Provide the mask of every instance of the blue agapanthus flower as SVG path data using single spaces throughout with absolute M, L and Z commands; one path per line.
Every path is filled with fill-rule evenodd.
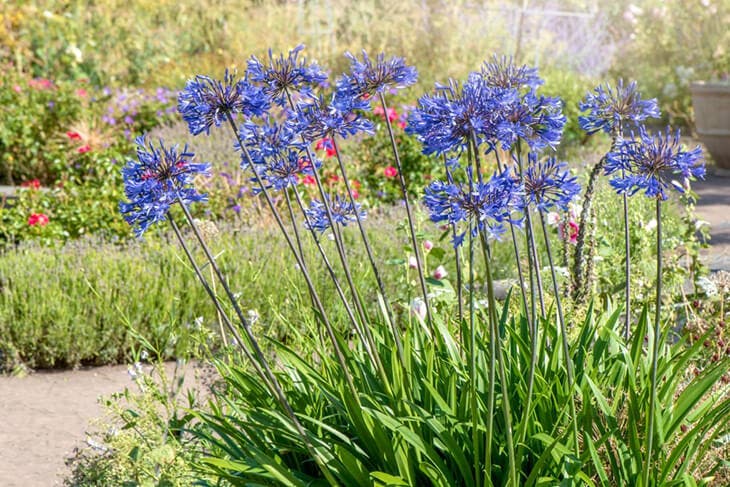
M 154 223 L 165 219 L 171 206 L 177 202 L 179 197 L 186 205 L 195 202 L 206 201 L 207 196 L 197 192 L 193 185 L 193 180 L 196 175 L 210 175 L 210 165 L 205 163 L 192 163 L 193 153 L 188 151 L 187 146 L 180 151 L 174 146 L 166 148 L 161 140 L 158 148 L 142 136 L 136 139 L 137 149 L 137 160 L 129 160 L 122 170 L 125 195 L 129 202 L 120 202 L 120 210 L 125 220 L 134 227 L 136 236 L 140 236 Z
M 482 67 L 481 74 L 489 87 L 512 88 L 520 89 L 524 87 L 535 89 L 545 82 L 539 77 L 537 68 L 531 68 L 525 65 L 518 66 L 514 64 L 512 57 L 503 56 L 499 57 L 495 54 L 490 62 L 485 61 Z
M 540 151 L 548 147 L 555 148 L 560 141 L 566 121 L 565 117 L 562 113 L 562 103 L 560 98 L 537 95 L 533 89 L 513 101 L 512 103 L 501 103 L 501 109 L 496 115 L 493 134 L 493 140 L 499 143 L 504 150 L 508 150 L 514 146 L 519 139 L 524 140 L 532 151 Z
M 415 84 L 419 75 L 415 67 L 406 65 L 404 59 L 395 56 L 386 61 L 384 52 L 379 54 L 374 62 L 368 57 L 367 53 L 363 51 L 363 60 L 361 61 L 349 52 L 344 55 L 351 60 L 351 69 L 349 74 L 342 75 L 335 84 L 340 96 L 347 96 L 361 100 L 369 100 L 370 97 L 387 89 L 401 89 Z
M 646 119 L 659 117 L 660 113 L 656 99 L 643 100 L 638 92 L 636 81 L 631 82 L 626 86 L 621 78 L 614 89 L 607 83 L 596 87 L 592 93 L 588 93 L 584 99 L 579 105 L 580 110 L 589 114 L 578 117 L 580 127 L 590 135 L 601 130 L 611 135 L 618 130 L 619 124 L 625 129 L 629 125 L 637 126 Z
M 523 182 L 527 204 L 536 207 L 539 211 L 548 212 L 556 208 L 566 211 L 569 203 L 580 193 L 581 187 L 577 182 L 577 178 L 571 175 L 566 163 L 560 162 L 553 156 L 542 162 L 538 162 L 536 153 L 529 153 L 528 158 L 528 166 L 524 173 Z
M 372 122 L 356 113 L 350 103 L 345 100 L 339 100 L 336 105 L 334 96 L 333 103 L 327 104 L 322 97 L 312 99 L 309 103 L 301 103 L 297 105 L 295 117 L 297 122 L 296 128 L 309 143 L 320 139 L 332 137 L 337 135 L 343 138 L 354 135 L 360 132 L 373 133 L 374 127 Z
M 312 162 L 301 150 L 290 149 L 282 153 L 279 153 L 266 159 L 263 163 L 253 165 L 254 169 L 259 177 L 267 189 L 282 190 L 288 187 L 297 185 L 301 176 L 311 175 L 314 169 Z M 321 161 L 315 158 L 314 165 L 317 169 L 321 166 Z M 258 186 L 254 186 L 253 193 L 257 194 L 262 191 Z M 243 168 L 251 167 L 246 163 L 242 163 Z M 256 178 L 252 178 L 251 182 L 256 182 Z
M 472 236 L 477 236 L 479 231 L 486 231 L 490 237 L 498 239 L 505 230 L 504 223 L 510 222 L 518 224 L 522 221 L 515 214 L 524 209 L 524 196 L 522 187 L 517 179 L 512 176 L 508 169 L 500 173 L 496 173 L 486 182 L 472 182 L 471 185 L 435 181 L 425 188 L 424 202 L 429 211 L 431 221 L 438 223 L 442 222 L 459 225 L 466 223 L 472 224 Z M 454 247 L 461 246 L 466 235 L 465 231 L 455 235 L 453 241 Z
M 459 153 L 465 149 L 473 136 L 479 140 L 490 138 L 495 129 L 495 115 L 503 112 L 505 106 L 511 106 L 518 98 L 517 90 L 494 90 L 487 86 L 486 81 L 477 73 L 472 73 L 462 87 L 452 80 L 448 86 L 437 86 L 437 93 L 433 95 L 425 95 L 419 99 L 418 107 L 410 112 L 406 131 L 416 136 L 424 146 L 424 154 L 443 154 L 453 152 Z
M 219 126 L 228 119 L 228 115 L 235 116 L 240 113 L 247 117 L 263 115 L 270 107 L 270 102 L 261 88 L 252 85 L 246 80 L 236 80 L 235 74 L 226 70 L 223 81 L 216 80 L 200 75 L 189 81 L 178 97 L 178 110 L 182 117 L 187 122 L 191 135 L 197 135 L 204 132 L 208 135 L 212 125 Z
M 644 127 L 640 126 L 638 135 L 633 133 L 631 138 L 619 140 L 615 150 L 608 154 L 604 168 L 606 175 L 614 175 L 610 182 L 617 192 L 632 195 L 643 190 L 646 196 L 667 200 L 668 190 L 673 188 L 682 193 L 687 189 L 691 180 L 704 177 L 705 171 L 701 148 L 699 146 L 689 151 L 684 150 L 680 142 L 680 131 L 672 132 L 668 127 L 665 133 L 654 135 L 648 133 Z
M 337 195 L 333 197 L 327 196 L 327 200 L 334 223 L 344 226 L 356 221 L 358 214 L 361 220 L 366 218 L 366 213 L 358 203 L 353 204 L 348 200 Z M 330 227 L 330 223 L 325 206 L 320 200 L 314 200 L 310 203 L 310 207 L 305 212 L 307 219 L 307 228 L 317 230 L 323 232 Z
M 311 95 L 313 87 L 325 83 L 328 75 L 315 63 L 307 64 L 306 58 L 299 58 L 299 53 L 304 49 L 305 45 L 299 45 L 291 50 L 286 58 L 281 53 L 278 58 L 274 57 L 270 49 L 268 66 L 253 56 L 248 62 L 247 67 L 248 76 L 251 81 L 262 84 L 264 93 L 277 104 L 283 106 L 288 103 L 287 94 L 305 96 Z
M 304 150 L 304 145 L 301 141 L 296 121 L 288 118 L 282 122 L 278 122 L 272 118 L 268 118 L 261 124 L 248 121 L 239 126 L 239 135 L 245 146 L 254 164 L 264 164 L 268 158 L 284 155 L 291 149 Z M 233 147 L 240 151 L 240 145 L 237 141 Z

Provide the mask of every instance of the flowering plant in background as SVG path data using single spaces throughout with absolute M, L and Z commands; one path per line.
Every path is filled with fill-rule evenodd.
M 37 226 L 42 227 L 48 224 L 50 220 L 49 220 L 48 216 L 42 213 L 32 213 L 28 218 L 28 226 Z

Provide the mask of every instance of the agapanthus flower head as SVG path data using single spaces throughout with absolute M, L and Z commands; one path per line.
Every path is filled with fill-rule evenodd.
M 538 162 L 536 153 L 529 153 L 528 158 L 528 164 L 523 176 L 524 191 L 527 204 L 535 207 L 540 211 L 549 212 L 557 207 L 561 210 L 566 211 L 570 202 L 580 193 L 581 187 L 577 182 L 577 178 L 571 175 L 566 163 L 560 162 L 554 157 L 549 157 L 544 161 Z
M 504 223 L 509 222 L 518 224 L 522 221 L 516 214 L 524 209 L 524 197 L 521 185 L 508 169 L 500 173 L 495 173 L 489 180 L 462 184 L 434 181 L 425 188 L 424 202 L 429 211 L 431 221 L 437 223 L 462 224 L 466 223 L 472 225 L 472 235 L 476 236 L 480 231 L 486 231 L 489 237 L 498 239 L 505 230 Z M 454 236 L 453 244 L 460 247 L 466 235 L 465 231 Z
M 251 81 L 262 84 L 264 93 L 278 105 L 283 106 L 288 103 L 287 94 L 292 95 L 307 96 L 311 94 L 313 87 L 324 83 L 327 79 L 327 74 L 315 63 L 307 64 L 306 58 L 298 58 L 305 46 L 300 44 L 290 51 L 286 59 L 282 53 L 278 57 L 274 57 L 271 48 L 269 52 L 269 61 L 267 66 L 252 55 L 247 64 L 248 77 Z
M 393 56 L 387 61 L 384 53 L 380 53 L 373 62 L 364 50 L 362 62 L 355 56 L 349 52 L 344 55 L 351 60 L 351 69 L 349 74 L 342 75 L 336 83 L 337 91 L 344 95 L 359 99 L 368 99 L 377 93 L 381 93 L 387 89 L 401 89 L 412 85 L 416 83 L 418 76 L 416 68 L 406 64 L 403 58 Z
M 626 86 L 620 78 L 615 88 L 608 84 L 597 86 L 593 92 L 587 94 L 583 101 L 579 105 L 580 110 L 589 114 L 579 117 L 579 123 L 582 129 L 590 135 L 601 130 L 612 135 L 620 126 L 625 129 L 629 125 L 636 126 L 648 118 L 658 118 L 660 113 L 656 99 L 643 100 L 637 89 L 637 85 L 634 80 Z
M 264 164 L 267 158 L 283 155 L 291 149 L 299 150 L 304 149 L 304 145 L 301 141 L 295 120 L 287 118 L 283 122 L 279 122 L 270 117 L 260 124 L 250 121 L 241 124 L 239 128 L 239 134 L 254 164 Z M 233 147 L 240 151 L 240 145 L 237 141 Z
M 465 149 L 473 136 L 479 139 L 489 138 L 494 129 L 494 117 L 496 113 L 501 113 L 504 105 L 513 103 L 517 98 L 517 90 L 493 90 L 488 87 L 484 79 L 477 73 L 472 73 L 464 84 L 460 86 L 453 80 L 446 86 L 437 85 L 437 93 L 433 95 L 425 95 L 419 99 L 418 107 L 410 112 L 406 132 L 416 135 L 423 145 L 424 154 L 443 154 L 453 152 L 459 153 Z
M 320 139 L 331 138 L 335 135 L 345 138 L 360 132 L 373 133 L 374 129 L 372 122 L 356 113 L 344 100 L 339 100 L 339 105 L 335 105 L 335 96 L 328 105 L 322 97 L 312 98 L 309 102 L 297 104 L 295 117 L 297 124 L 296 128 L 308 142 L 312 143 Z
M 333 197 L 327 195 L 327 200 L 334 223 L 344 226 L 356 221 L 358 216 L 362 219 L 366 218 L 366 213 L 358 203 L 353 204 L 346 198 L 336 195 Z M 307 218 L 307 227 L 318 231 L 323 232 L 330 227 L 330 223 L 325 206 L 320 200 L 313 200 L 310 204 L 309 209 L 305 210 Z
M 560 141 L 566 121 L 565 117 L 562 113 L 562 101 L 558 98 L 538 95 L 531 90 L 511 103 L 506 102 L 501 104 L 501 110 L 497 115 L 494 124 L 493 139 L 499 143 L 504 150 L 510 150 L 520 138 L 525 141 L 532 151 L 540 151 L 548 147 L 555 148 Z
M 205 201 L 208 196 L 198 193 L 193 186 L 193 180 L 196 175 L 210 175 L 210 164 L 191 162 L 194 156 L 185 146 L 180 152 L 176 146 L 166 147 L 161 140 L 157 147 L 142 136 L 136 139 L 137 147 L 137 160 L 129 160 L 122 170 L 125 194 L 128 202 L 120 202 L 120 210 L 126 221 L 134 227 L 136 235 L 140 236 L 154 223 L 165 219 L 171 206 L 177 202 L 179 197 L 185 205 L 195 202 Z
M 197 135 L 204 132 L 208 135 L 212 125 L 218 126 L 226 121 L 229 115 L 234 116 L 241 114 L 247 117 L 260 116 L 267 112 L 271 104 L 262 89 L 253 85 L 244 79 L 238 81 L 235 74 L 226 70 L 223 81 L 200 75 L 188 81 L 184 90 L 178 95 L 178 110 L 187 124 L 192 135 Z
M 311 175 L 315 167 L 317 168 L 321 167 L 321 161 L 316 158 L 313 162 L 300 150 L 290 149 L 283 153 L 280 153 L 268 158 L 261 164 L 255 164 L 254 169 L 267 189 L 281 190 L 291 186 L 297 185 L 303 178 Z M 261 190 L 258 186 L 254 186 L 253 194 L 258 194 Z M 250 166 L 246 163 L 242 163 L 242 167 L 247 168 Z M 252 178 L 252 182 L 256 182 L 256 178 Z
M 680 131 L 673 132 L 667 127 L 666 132 L 653 135 L 648 133 L 644 127 L 640 126 L 638 134 L 632 134 L 631 138 L 619 140 L 614 151 L 608 153 L 604 167 L 606 175 L 614 175 L 610 183 L 618 193 L 634 194 L 643 190 L 646 196 L 663 200 L 668 199 L 668 191 L 671 187 L 684 194 L 691 181 L 705 176 L 705 169 L 701 148 L 698 146 L 687 152 L 680 143 Z
M 514 88 L 519 89 L 525 87 L 535 89 L 545 82 L 539 76 L 537 68 L 531 68 L 526 65 L 518 66 L 514 63 L 512 57 L 503 56 L 499 57 L 495 54 L 490 62 L 485 61 L 482 67 L 481 73 L 489 87 L 510 88 Z

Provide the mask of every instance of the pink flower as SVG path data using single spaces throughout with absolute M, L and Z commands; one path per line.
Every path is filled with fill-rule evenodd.
M 433 247 L 433 243 L 429 240 L 425 240 L 423 243 L 423 246 L 426 252 L 429 252 Z
M 547 223 L 552 226 L 556 225 L 561 221 L 561 217 L 559 213 L 555 212 L 548 212 L 547 217 Z
M 13 89 L 16 93 L 21 93 L 22 91 L 22 89 L 20 85 L 15 85 L 14 84 Z
M 391 123 L 399 119 L 399 116 L 397 112 L 394 108 L 388 108 L 387 111 L 388 118 Z M 373 113 L 378 116 L 384 120 L 385 118 L 385 113 L 382 106 L 378 105 L 373 108 Z
M 49 220 L 48 216 L 42 213 L 32 213 L 28 218 L 28 226 L 44 226 L 48 224 Z
M 49 79 L 43 78 L 36 78 L 29 80 L 29 86 L 34 89 L 41 90 L 48 90 L 53 88 L 53 83 Z
M 82 139 L 81 135 L 77 132 L 73 131 L 67 131 L 66 133 L 67 137 L 71 140 L 80 140 Z
M 351 191 L 352 195 L 354 199 L 358 199 L 360 195 L 359 194 L 358 190 L 353 188 Z
M 415 256 L 410 256 L 408 260 L 409 267 L 413 269 L 417 269 L 418 267 L 418 262 Z
M 433 272 L 433 274 L 432 274 L 435 279 L 440 280 L 446 277 L 448 274 L 444 267 L 442 266 L 438 266 Z
M 83 88 L 80 88 L 76 90 L 76 94 L 78 97 L 85 98 L 88 94 L 87 90 Z
M 77 149 L 77 152 L 81 154 L 87 153 L 87 152 L 91 151 L 91 147 L 87 144 L 87 145 L 82 146 Z
M 407 122 L 403 120 L 401 120 L 397 122 L 397 124 L 401 129 L 405 129 L 407 125 Z
M 577 239 L 579 231 L 579 225 L 575 222 L 571 220 L 566 223 L 568 224 L 562 223 L 558 226 L 560 238 L 566 240 L 572 244 L 577 244 Z M 566 229 L 567 231 L 567 239 L 566 236 Z
M 300 182 L 304 185 L 308 186 L 316 184 L 316 182 L 315 178 L 311 175 L 304 175 L 306 176 L 301 176 Z
M 388 166 L 384 169 L 384 173 L 385 177 L 391 178 L 397 176 L 398 172 L 396 168 L 392 166 Z
M 41 185 L 40 181 L 37 179 L 35 179 L 21 183 L 21 187 L 31 188 L 32 189 L 38 189 L 42 186 Z

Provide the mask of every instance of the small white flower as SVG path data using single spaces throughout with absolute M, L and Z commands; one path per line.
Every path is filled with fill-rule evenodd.
M 413 299 L 410 305 L 410 310 L 411 314 L 415 316 L 421 320 L 425 319 L 427 312 L 426 305 L 423 299 L 419 297 Z
M 259 320 L 260 316 L 256 309 L 250 309 L 252 310 L 248 310 L 247 314 L 249 319 L 251 323 L 252 324 L 256 323 Z
M 413 269 L 417 269 L 418 267 L 418 262 L 415 256 L 410 256 L 408 260 L 409 267 Z
M 695 223 L 695 229 L 698 230 L 702 229 L 704 227 L 709 227 L 711 226 L 710 222 L 703 220 L 696 220 Z
M 657 226 L 657 221 L 656 219 L 652 219 L 647 223 L 645 224 L 644 229 L 647 231 L 653 231 Z
M 140 355 L 141 360 L 143 361 L 147 361 L 149 357 L 149 354 L 147 350 L 143 350 Z
M 81 63 L 83 60 L 83 54 L 81 50 L 75 45 L 72 44 L 67 47 L 66 51 L 70 54 L 75 58 L 76 63 Z
M 699 288 L 709 297 L 716 296 L 718 293 L 718 289 L 715 283 L 711 280 L 706 277 L 699 277 L 696 283 Z
M 552 226 L 554 226 L 558 224 L 561 220 L 560 214 L 556 212 L 548 212 L 547 217 L 547 223 Z

